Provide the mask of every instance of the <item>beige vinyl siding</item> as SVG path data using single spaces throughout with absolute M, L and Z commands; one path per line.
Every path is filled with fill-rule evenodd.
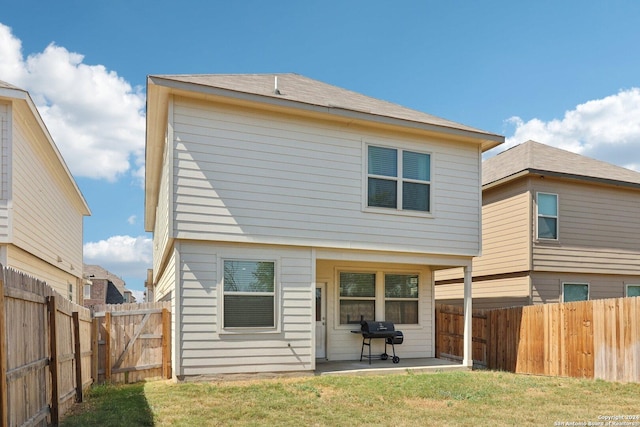
M 339 325 L 339 271 L 352 271 L 378 273 L 419 274 L 418 306 L 419 324 L 415 325 L 396 325 L 397 329 L 402 331 L 404 335 L 404 343 L 396 348 L 396 353 L 402 358 L 434 357 L 433 288 L 432 276 L 429 268 L 425 266 L 390 263 L 378 263 L 319 260 L 317 264 L 317 272 L 318 280 L 327 283 L 327 360 L 359 360 L 362 343 L 362 335 L 351 333 L 351 330 L 359 330 L 359 325 Z M 372 340 L 372 355 L 382 353 L 384 349 L 384 340 Z M 377 320 L 384 320 L 384 313 L 376 312 Z
M 181 333 L 177 338 L 182 341 L 178 346 L 181 350 L 180 361 L 181 371 L 176 375 L 183 376 L 241 373 L 312 370 L 314 366 L 312 351 L 313 305 L 314 298 L 311 273 L 311 250 L 279 247 L 218 244 L 192 241 L 188 242 L 182 241 L 180 245 Z M 222 296 L 222 289 L 217 286 L 222 277 L 218 263 L 226 258 L 245 259 L 276 259 L 279 280 L 276 292 L 277 305 L 278 331 L 259 333 L 249 331 L 235 333 L 221 329 L 220 308 L 219 300 Z
M 13 268 L 44 281 L 58 292 L 65 297 L 69 295 L 68 285 L 72 284 L 74 289 L 73 302 L 78 303 L 78 298 L 80 290 L 79 287 L 82 281 L 77 276 L 66 272 L 56 267 L 13 245 L 9 244 L 7 247 L 7 267 Z
M 48 151 L 49 144 L 41 133 L 26 126 L 29 121 L 22 117 L 14 108 L 12 156 L 13 160 L 11 179 L 12 183 L 12 226 L 13 230 L 12 243 L 57 268 L 77 277 L 82 277 L 83 259 L 82 243 L 83 235 L 83 218 L 75 190 L 68 181 L 68 177 L 58 163 L 58 158 Z
M 482 256 L 473 258 L 472 272 L 474 278 L 499 274 L 504 274 L 528 271 L 530 267 L 530 237 L 531 233 L 530 218 L 530 199 L 526 180 L 520 180 L 510 185 L 483 191 L 482 222 Z M 446 289 L 440 285 L 436 287 L 436 299 L 449 298 L 447 295 L 459 287 L 455 292 L 462 294 L 462 282 L 463 272 L 461 268 L 440 270 L 434 272 L 436 283 L 440 281 L 461 279 L 459 285 L 447 285 Z M 500 287 L 499 291 L 504 291 L 506 296 L 510 295 L 508 288 Z
M 562 182 L 551 179 L 533 181 L 535 192 L 545 192 L 558 194 L 559 212 L 559 241 L 533 241 L 533 270 L 540 271 L 635 275 L 640 274 L 640 248 L 637 244 L 640 240 L 640 191 L 571 182 Z
M 531 232 L 530 223 L 530 196 L 527 190 L 526 180 L 517 182 L 510 186 L 487 190 L 483 193 L 482 226 L 483 245 L 482 256 L 473 259 L 473 276 L 481 276 L 526 271 L 530 269 L 530 253 L 529 249 Z
M 589 285 L 589 299 L 621 298 L 625 296 L 625 288 L 627 284 L 640 283 L 640 276 L 618 275 L 587 274 L 577 273 L 565 273 L 535 272 L 532 276 L 532 296 L 534 304 L 561 302 L 562 294 L 562 283 L 583 283 Z
M 472 286 L 473 308 L 487 308 L 504 307 L 526 305 L 530 304 L 530 281 L 528 276 L 522 275 L 523 276 L 497 278 L 489 280 L 474 281 Z M 435 288 L 436 302 L 446 304 L 462 305 L 463 301 L 463 283 L 451 283 L 453 284 L 437 285 Z
M 279 115 L 270 115 L 246 109 L 223 108 L 214 104 L 175 98 L 172 121 L 174 132 L 174 233 L 177 238 L 242 242 L 269 243 L 400 251 L 465 255 L 477 254 L 479 247 L 479 173 L 478 150 L 475 145 L 422 139 L 408 135 L 374 133 L 366 129 Z M 365 147 L 366 143 L 430 152 L 432 156 L 432 217 L 363 212 Z

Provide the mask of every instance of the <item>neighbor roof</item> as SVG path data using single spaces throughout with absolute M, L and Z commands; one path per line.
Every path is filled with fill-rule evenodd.
M 594 159 L 561 149 L 530 140 L 507 150 L 483 162 L 482 172 L 483 187 L 489 186 L 516 178 L 526 173 L 537 173 L 550 176 L 555 176 L 592 181 L 596 181 L 613 185 L 620 185 L 640 188 L 640 173 L 602 161 Z
M 492 147 L 505 141 L 503 136 L 491 133 L 392 103 L 367 96 L 293 73 L 282 74 L 219 74 L 197 75 L 168 75 L 148 76 L 153 83 L 168 85 L 172 82 L 186 83 L 204 88 L 214 88 L 241 93 L 255 95 L 276 101 L 283 100 L 331 109 L 357 112 L 375 116 L 397 119 L 405 121 L 430 125 L 478 134 L 482 137 L 493 141 Z M 492 148 L 485 145 L 484 149 Z

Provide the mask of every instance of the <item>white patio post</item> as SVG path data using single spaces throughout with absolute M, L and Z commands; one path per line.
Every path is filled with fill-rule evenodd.
M 463 353 L 463 366 L 469 367 L 473 367 L 472 350 L 472 268 L 470 264 L 469 266 L 464 267 L 464 330 Z

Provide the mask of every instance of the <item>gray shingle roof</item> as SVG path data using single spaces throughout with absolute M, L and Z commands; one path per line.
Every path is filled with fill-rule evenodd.
M 504 137 L 408 108 L 389 102 L 370 97 L 293 73 L 284 74 L 223 74 L 201 75 L 158 75 L 149 77 L 199 85 L 206 87 L 212 87 L 277 99 L 283 99 L 317 106 L 354 111 L 379 116 L 409 121 L 477 133 L 502 141 Z M 277 76 L 278 94 L 274 89 Z
M 543 172 L 580 179 L 596 180 L 613 184 L 619 183 L 628 184 L 632 186 L 640 186 L 640 173 L 602 161 L 594 159 L 564 150 L 533 141 L 527 141 L 484 161 L 482 170 L 483 176 L 483 186 L 515 175 L 524 171 Z

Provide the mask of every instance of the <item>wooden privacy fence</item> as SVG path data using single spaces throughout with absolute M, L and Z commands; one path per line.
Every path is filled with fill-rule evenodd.
M 41 281 L 14 270 L 0 267 L 0 397 L 2 412 L 0 418 L 1 426 L 38 425 L 57 424 L 59 417 L 77 401 L 82 401 L 82 391 L 93 382 L 90 375 L 91 357 L 90 345 L 91 339 L 91 315 L 88 309 L 72 303 Z
M 84 390 L 94 382 L 105 380 L 112 382 L 134 381 L 152 377 L 170 377 L 170 324 L 169 303 L 135 304 L 105 307 L 102 316 L 92 316 L 90 310 L 67 300 L 43 282 L 20 272 L 0 266 L 0 427 L 15 426 L 57 425 L 61 416 L 76 402 L 82 402 Z M 101 320 L 108 317 L 116 320 L 105 326 Z M 118 315 L 123 310 L 128 310 L 127 316 Z
M 640 297 L 632 298 L 606 299 L 559 304 L 551 304 L 488 310 L 473 310 L 473 353 L 474 363 L 493 369 L 530 374 L 595 378 L 611 381 L 630 382 L 640 382 Z M 462 356 L 462 340 L 463 322 L 462 309 L 454 306 L 436 305 L 437 356 L 446 358 Z
M 103 381 L 121 383 L 135 382 L 152 377 L 171 378 L 170 328 L 171 324 L 170 311 L 170 302 L 160 302 L 156 303 L 109 305 L 94 307 L 95 332 L 93 343 L 96 371 L 93 376 L 99 383 Z

